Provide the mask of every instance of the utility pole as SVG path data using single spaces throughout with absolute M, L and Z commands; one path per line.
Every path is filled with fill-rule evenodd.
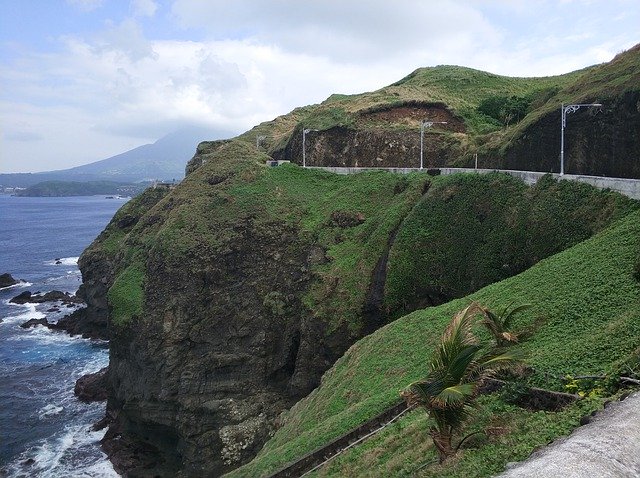
M 319 131 L 316 129 L 308 129 L 304 128 L 303 131 L 302 151 L 303 155 L 303 168 L 306 168 L 306 135 L 310 132 Z
M 566 125 L 566 113 L 573 113 L 580 109 L 580 107 L 600 107 L 603 105 L 599 103 L 583 104 L 573 104 L 565 106 L 563 102 L 561 105 L 561 141 L 560 164 L 560 176 L 564 175 L 564 132 Z
M 435 122 L 423 120 L 421 124 L 420 148 L 420 170 L 424 169 L 423 168 L 423 162 L 424 140 L 424 132 L 425 128 L 430 128 L 435 124 L 447 124 L 447 122 L 442 121 L 438 122 Z

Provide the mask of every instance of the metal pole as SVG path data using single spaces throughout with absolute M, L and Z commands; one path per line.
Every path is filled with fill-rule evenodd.
M 305 144 L 307 129 L 303 129 L 303 140 L 302 144 L 303 162 L 303 168 L 306 168 L 306 161 Z
M 424 134 L 425 123 L 424 120 L 421 124 L 420 148 L 420 170 L 424 169 L 423 168 L 423 154 Z
M 561 141 L 560 164 L 560 175 L 564 175 L 564 139 L 565 117 L 565 110 L 563 102 L 561 105 Z
M 603 105 L 599 103 L 585 104 L 572 104 L 565 107 L 563 103 L 561 105 L 561 143 L 560 166 L 560 175 L 564 175 L 564 130 L 566 126 L 566 113 L 573 113 L 580 109 L 581 106 L 590 107 L 600 107 Z
M 476 152 L 474 156 L 475 158 L 475 169 L 478 169 L 478 155 Z

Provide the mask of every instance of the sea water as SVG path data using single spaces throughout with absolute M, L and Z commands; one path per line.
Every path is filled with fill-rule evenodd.
M 77 258 L 106 225 L 126 199 L 108 199 L 104 196 L 61 198 L 35 198 L 0 195 L 0 273 L 9 272 L 14 278 L 25 280 L 21 284 L 0 290 L 0 403 L 0 476 L 17 477 L 118 477 L 100 448 L 99 441 L 106 431 L 92 431 L 92 424 L 104 416 L 105 403 L 82 404 L 73 394 L 74 382 L 84 374 L 96 372 L 108 364 L 108 346 L 107 342 L 71 337 L 63 332 L 50 330 L 42 326 L 23 330 L 19 325 L 30 319 L 46 317 L 49 322 L 54 322 L 75 309 L 58 304 L 60 312 L 50 311 L 54 303 L 14 305 L 8 301 L 22 291 L 43 292 L 54 290 L 75 293 L 81 282 L 81 275 L 77 266 Z

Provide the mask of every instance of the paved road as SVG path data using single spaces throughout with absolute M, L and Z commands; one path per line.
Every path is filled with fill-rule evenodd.
M 511 467 L 497 478 L 635 478 L 640 477 L 640 391 L 621 402 L 615 402 L 595 416 L 590 423 L 575 430 L 569 437 L 559 440 L 535 453 L 528 459 Z

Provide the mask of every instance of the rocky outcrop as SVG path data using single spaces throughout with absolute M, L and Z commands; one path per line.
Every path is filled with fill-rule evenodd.
M 74 387 L 74 393 L 79 400 L 88 403 L 98 401 L 105 401 L 107 398 L 107 383 L 106 376 L 107 368 L 104 368 L 99 371 L 91 374 L 84 375 L 77 380 Z
M 85 338 L 104 340 L 109 340 L 109 334 L 106 322 L 95 314 L 91 314 L 89 309 L 84 307 L 75 310 L 71 313 L 58 320 L 57 322 L 48 324 L 48 327 L 53 330 L 64 331 L 72 336 L 79 335 Z
M 33 318 L 21 324 L 20 325 L 21 328 L 26 328 L 24 329 L 35 327 L 39 325 L 41 325 L 47 327 L 50 325 L 47 320 L 46 318 L 38 319 Z
M 629 91 L 620 96 L 605 99 L 593 98 L 588 102 L 600 101 L 604 106 L 595 108 L 582 108 L 573 114 L 567 114 L 567 126 L 565 130 L 565 173 L 627 178 L 640 178 L 640 91 Z M 519 138 L 507 147 L 502 159 L 479 158 L 481 162 L 488 161 L 483 167 L 499 167 L 504 169 L 527 170 L 534 170 L 546 172 L 559 172 L 560 133 L 560 106 L 558 110 L 545 116 L 528 127 Z M 499 157 L 500 153 L 494 152 L 495 158 Z
M 184 462 L 186 475 L 215 476 L 253 457 L 267 438 L 274 418 L 317 385 L 320 375 L 350 344 L 349 336 L 341 330 L 330 332 L 322 322 L 315 321 L 301 300 L 310 282 L 308 250 L 298 231 L 282 223 L 274 222 L 263 228 L 249 222 L 237 228 L 231 251 L 210 258 L 195 275 L 193 269 L 170 267 L 159 257 L 149 257 L 148 269 L 152 271 L 145 288 L 147 309 L 133 329 L 117 330 L 112 340 L 110 372 L 113 388 L 108 407 L 118 411 L 118 425 L 125 435 L 146 443 L 149 453 L 175 457 L 174 461 Z M 159 464 L 163 471 L 169 465 Z
M 15 279 L 8 273 L 2 273 L 4 274 L 0 274 L 0 289 L 8 287 L 10 287 L 19 283 L 20 283 L 20 281 Z
M 62 302 L 62 304 L 69 305 L 75 305 L 84 303 L 82 299 L 69 293 L 56 290 L 55 290 L 44 293 L 46 294 L 38 293 L 33 294 L 31 291 L 25 291 L 10 299 L 10 303 L 21 305 L 29 303 Z

